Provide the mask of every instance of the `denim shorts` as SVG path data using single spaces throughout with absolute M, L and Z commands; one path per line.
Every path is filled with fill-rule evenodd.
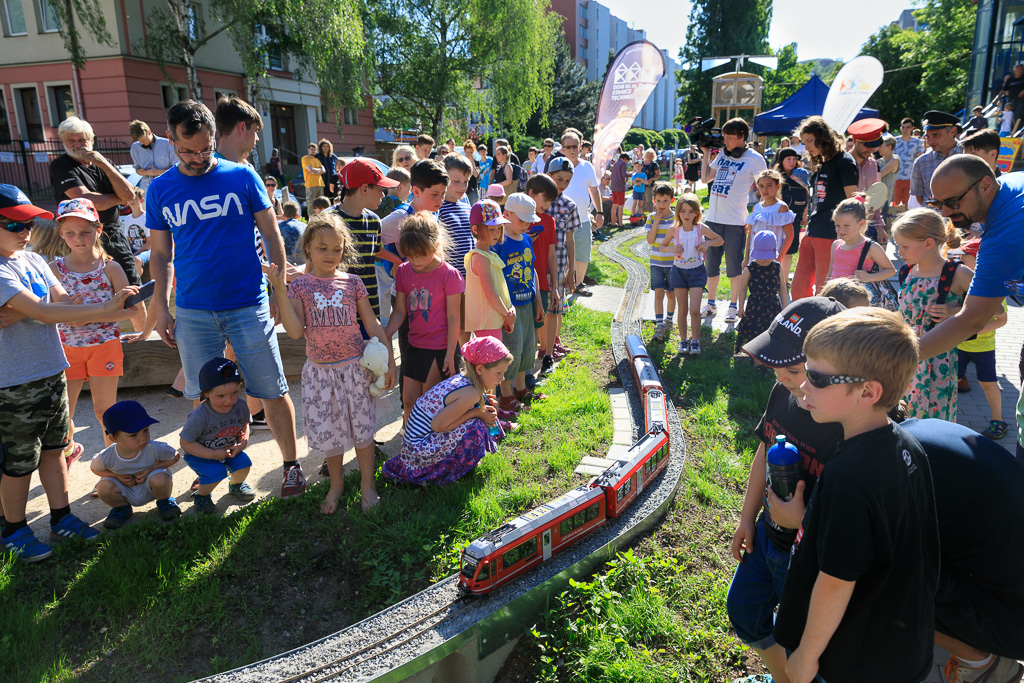
M 185 453 L 184 458 L 185 462 L 198 476 L 200 485 L 214 484 L 223 480 L 231 473 L 251 466 L 251 458 L 243 451 L 233 457 L 222 460 L 212 460 L 198 457 Z
M 747 645 L 764 650 L 776 644 L 773 635 L 774 611 L 779 602 L 790 564 L 790 553 L 777 548 L 766 536 L 763 512 L 755 526 L 753 550 L 745 554 L 734 575 L 727 597 L 727 613 L 739 639 Z
M 967 368 L 971 362 L 975 363 L 978 382 L 996 382 L 998 378 L 997 373 L 995 350 L 981 351 L 974 352 L 957 349 L 958 365 L 958 379 L 966 378 Z
M 650 286 L 652 290 L 663 289 L 669 292 L 673 292 L 672 271 L 672 266 L 659 266 L 651 264 L 650 267 L 650 276 L 651 284 Z
M 244 381 L 246 394 L 258 399 L 274 399 L 284 396 L 288 390 L 273 319 L 270 315 L 268 302 L 264 302 L 260 305 L 224 311 L 176 308 L 175 336 L 185 378 L 185 396 L 190 399 L 200 398 L 199 373 L 203 365 L 213 358 L 223 356 L 226 342 L 231 342 Z
M 683 268 L 672 266 L 671 273 L 672 287 L 676 289 L 692 289 L 696 288 L 703 289 L 708 281 L 707 268 L 702 264 L 696 267 L 690 268 Z

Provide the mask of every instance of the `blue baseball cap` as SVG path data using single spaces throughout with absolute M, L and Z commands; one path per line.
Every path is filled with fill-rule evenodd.
M 107 434 L 113 434 L 118 431 L 124 432 L 128 434 L 134 434 L 159 421 L 149 416 L 144 407 L 136 401 L 124 400 L 114 404 L 103 413 L 102 418 L 104 429 Z
M 33 205 L 29 199 L 18 187 L 8 184 L 0 184 L 0 217 L 20 222 L 25 222 L 37 217 L 53 219 L 52 212 Z
M 223 384 L 238 382 L 243 382 L 237 365 L 229 359 L 218 357 L 207 362 L 201 369 L 199 375 L 200 391 L 209 391 Z

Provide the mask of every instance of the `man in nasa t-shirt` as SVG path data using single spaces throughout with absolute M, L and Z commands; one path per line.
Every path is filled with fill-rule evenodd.
M 243 377 L 247 395 L 263 400 L 267 422 L 281 449 L 285 467 L 282 498 L 303 492 L 306 483 L 296 461 L 294 409 L 289 396 L 260 263 L 252 242 L 254 224 L 268 249 L 270 262 L 285 270 L 284 245 L 270 200 L 258 175 L 250 166 L 214 157 L 215 124 L 212 113 L 201 103 L 188 100 L 172 106 L 167 115 L 168 135 L 181 162 L 152 181 L 147 193 L 146 223 L 150 230 L 151 268 L 156 285 L 154 300 L 157 332 L 167 344 L 178 348 L 185 377 L 185 396 L 193 400 L 200 397 L 199 372 L 207 361 L 223 355 L 225 344 L 230 341 Z M 171 318 L 169 304 L 172 271 L 175 279 L 176 320 Z
M 717 312 L 715 297 L 719 281 L 720 267 L 723 254 L 726 260 L 726 272 L 730 285 L 730 302 L 725 321 L 732 324 L 738 321 L 737 303 L 743 266 L 748 193 L 760 172 L 766 169 L 766 163 L 762 155 L 746 146 L 749 130 L 747 122 L 740 118 L 734 118 L 723 124 L 722 133 L 725 146 L 710 163 L 711 150 L 703 147 L 702 180 L 709 185 L 709 208 L 703 219 L 712 231 L 723 237 L 725 242 L 723 247 L 709 247 L 706 253 L 708 303 L 702 309 L 702 316 L 714 316 Z

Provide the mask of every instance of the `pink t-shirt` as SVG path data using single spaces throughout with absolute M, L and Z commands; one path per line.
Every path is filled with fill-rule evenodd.
M 364 346 L 360 330 L 357 301 L 369 295 L 359 276 L 340 272 L 336 278 L 321 278 L 308 274 L 300 276 L 289 285 L 288 297 L 300 300 L 303 305 L 305 324 L 306 351 L 308 359 L 320 363 L 333 363 L 362 356 Z
M 433 350 L 442 350 L 447 348 L 447 296 L 465 292 L 465 281 L 455 268 L 444 261 L 430 273 L 416 273 L 409 261 L 400 265 L 395 272 L 395 284 L 396 292 L 404 292 L 407 296 L 407 309 L 409 325 L 409 342 L 414 348 Z

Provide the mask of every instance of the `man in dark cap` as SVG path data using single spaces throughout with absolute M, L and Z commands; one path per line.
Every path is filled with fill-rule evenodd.
M 932 176 L 939 164 L 950 156 L 963 153 L 963 148 L 957 144 L 957 138 L 961 129 L 960 120 L 954 115 L 939 111 L 931 110 L 924 115 L 924 126 L 926 143 L 931 149 L 915 160 L 911 180 L 911 193 L 922 206 L 933 199 L 930 184 Z

